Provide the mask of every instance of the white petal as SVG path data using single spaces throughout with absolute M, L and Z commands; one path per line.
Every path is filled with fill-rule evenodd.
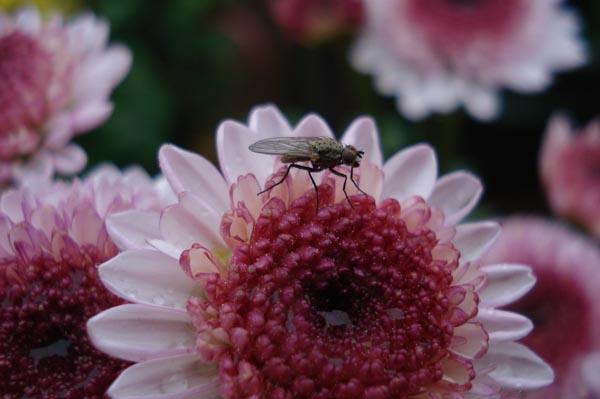
M 479 200 L 483 189 L 480 180 L 472 174 L 462 171 L 458 171 L 443 176 L 437 181 L 428 201 L 431 205 L 443 211 L 445 215 L 445 223 L 448 225 L 454 225 L 467 215 L 475 206 Z
M 112 399 L 190 399 L 194 398 L 215 399 L 219 398 L 218 383 L 218 372 L 215 365 L 203 364 L 196 355 L 183 355 L 172 357 L 156 359 L 134 365 L 125 370 L 110 387 L 107 393 Z
M 465 107 L 470 114 L 476 118 L 483 121 L 489 121 L 495 118 L 498 114 L 500 110 L 500 103 L 499 94 L 495 90 L 484 87 L 473 86 L 466 88 L 464 101 Z
M 164 145 L 159 152 L 159 160 L 161 169 L 165 177 L 169 182 L 174 192 L 178 194 L 184 191 L 190 191 L 196 195 L 207 204 L 209 208 L 220 214 L 224 213 L 228 206 L 229 202 L 228 187 L 223 177 L 215 167 L 209 161 L 197 154 L 184 150 L 172 145 Z
M 322 118 L 315 114 L 307 114 L 298 124 L 293 133 L 294 136 L 311 137 L 334 137 L 333 133 L 327 124 Z
M 268 137 L 251 130 L 245 126 L 235 121 L 224 121 L 219 127 L 217 133 L 217 149 L 220 166 L 229 185 L 234 183 L 238 177 L 249 173 L 253 173 L 259 181 L 264 182 L 269 175 L 273 172 L 273 166 L 275 162 L 275 156 L 260 154 L 250 151 L 248 147 L 255 142 Z
M 481 271 L 487 274 L 488 278 L 488 284 L 478 293 L 482 305 L 488 307 L 498 307 L 506 305 L 520 298 L 532 288 L 536 281 L 536 279 L 531 270 L 528 266 L 515 264 L 498 264 L 481 267 Z
M 184 311 L 177 311 L 142 305 L 127 304 L 111 308 L 93 317 L 87 324 L 87 330 L 92 342 L 97 348 L 110 355 L 123 359 L 136 362 L 144 361 L 152 358 L 173 356 L 193 352 L 196 340 L 194 328 L 189 315 Z
M 368 159 L 372 163 L 379 167 L 382 167 L 382 156 L 376 124 L 372 118 L 368 117 L 362 117 L 355 120 L 347 129 L 341 138 L 341 142 L 347 145 L 352 145 L 365 152 L 364 158 Z
M 194 243 L 198 243 L 212 250 L 216 247 L 225 245 L 220 236 L 219 230 L 220 226 L 220 216 L 204 206 L 194 194 L 186 192 L 180 194 L 179 203 L 171 205 L 163 210 L 160 220 L 160 229 L 162 236 L 168 241 L 182 250 L 190 248 Z
M 427 198 L 434 186 L 437 175 L 437 161 L 434 151 L 429 145 L 423 144 L 413 146 L 409 147 L 399 152 L 386 162 L 383 168 L 384 172 L 384 185 L 382 198 L 387 198 L 392 197 L 400 200 L 413 195 L 418 195 L 424 198 Z
M 494 222 L 478 222 L 459 225 L 456 229 L 456 234 L 453 240 L 453 245 L 461 252 L 460 262 L 471 262 L 480 258 L 494 243 L 499 236 L 501 231 L 499 224 Z
M 269 105 L 265 106 L 254 107 L 250 114 L 248 125 L 252 131 L 258 134 L 258 136 L 266 138 L 270 137 L 285 136 L 291 135 L 292 129 L 289 123 L 277 107 Z
M 482 359 L 495 369 L 488 374 L 493 378 L 505 389 L 516 390 L 531 390 L 544 387 L 552 383 L 554 379 L 554 374 L 551 367 L 532 351 L 523 345 L 514 342 L 491 345 L 486 356 Z
M 133 302 L 179 309 L 185 309 L 189 297 L 194 294 L 197 287 L 193 280 L 189 279 L 180 267 L 178 261 L 158 251 L 141 249 L 123 252 L 99 267 L 99 274 L 106 287 L 117 295 Z
M 514 341 L 522 338 L 529 334 L 533 328 L 533 323 L 525 316 L 515 313 L 507 311 L 480 307 L 477 316 L 477 320 L 481 322 L 489 335 L 490 342 L 499 342 Z
M 161 238 L 159 227 L 160 212 L 136 210 L 134 209 L 114 214 L 109 216 L 106 222 L 107 231 L 115 243 L 121 250 L 142 248 L 152 248 L 148 243 L 148 240 Z

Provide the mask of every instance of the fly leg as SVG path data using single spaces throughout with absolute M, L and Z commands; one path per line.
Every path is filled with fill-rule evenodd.
M 291 163 L 288 167 L 284 175 L 281 180 L 271 186 L 260 192 L 256 194 L 260 195 L 271 190 L 272 189 L 284 182 L 290 172 L 291 168 L 294 168 L 307 171 L 311 181 L 314 187 L 316 195 L 316 207 L 315 214 L 318 210 L 319 200 L 319 196 L 318 187 L 312 175 L 313 172 L 320 172 L 324 169 L 317 167 L 313 167 L 295 164 L 296 163 Z
M 359 191 L 363 194 L 368 195 L 368 194 L 361 189 L 358 185 L 354 179 L 353 175 L 354 167 L 352 166 L 350 170 L 350 179 L 351 181 L 357 189 Z
M 343 191 L 349 205 L 353 208 L 353 206 L 350 200 L 346 190 L 347 177 L 348 176 L 336 170 L 332 167 L 328 169 L 330 170 L 329 171 L 336 175 L 344 178 L 343 187 Z

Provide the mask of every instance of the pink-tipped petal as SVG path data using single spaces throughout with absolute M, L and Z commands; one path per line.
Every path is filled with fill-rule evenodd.
M 435 183 L 437 175 L 437 160 L 433 149 L 428 145 L 420 144 L 408 148 L 399 152 L 386 162 L 383 168 L 384 172 L 384 183 L 383 198 L 391 197 L 401 200 L 413 195 L 418 195 L 424 198 L 428 198 Z
M 456 234 L 453 240 L 453 245 L 461 252 L 460 262 L 471 262 L 480 258 L 494 243 L 500 234 L 501 229 L 498 223 L 492 222 L 480 222 L 474 223 L 463 224 L 456 227 Z
M 453 225 L 457 223 L 467 215 L 475 206 L 479 200 L 483 190 L 482 184 L 478 178 L 468 172 L 458 171 L 443 176 L 437 181 L 429 199 L 431 205 L 443 211 L 446 217 L 446 225 Z
M 488 336 L 487 332 L 480 323 L 472 322 L 468 322 L 454 329 L 454 341 L 451 346 L 451 351 L 469 359 L 476 359 L 481 357 L 487 351 L 488 345 Z
M 204 201 L 209 208 L 219 214 L 225 213 L 228 203 L 228 187 L 223 177 L 215 167 L 206 159 L 194 153 L 183 150 L 175 146 L 166 144 L 159 150 L 159 160 L 162 171 L 165 177 L 169 182 L 174 192 L 178 194 L 184 191 L 190 191 L 195 194 Z
M 355 120 L 346 130 L 341 139 L 342 143 L 355 146 L 357 149 L 365 152 L 363 158 L 367 159 L 378 167 L 382 167 L 382 155 L 377 128 L 373 119 L 369 117 L 362 117 Z
M 486 308 L 480 308 L 476 319 L 481 322 L 489 335 L 490 342 L 505 342 L 514 341 L 522 338 L 529 334 L 533 328 L 533 323 L 528 318 L 517 313 L 502 310 Z
M 271 105 L 254 107 L 251 112 L 248 123 L 249 128 L 256 133 L 259 137 L 264 138 L 282 136 L 287 136 L 291 134 L 292 128 L 287 120 L 277 107 Z
M 322 118 L 315 114 L 309 114 L 302 119 L 298 124 L 294 130 L 292 134 L 293 136 L 308 137 L 328 137 L 333 138 L 334 136 L 330 128 L 327 124 Z
M 521 297 L 531 289 L 537 280 L 528 266 L 515 264 L 498 264 L 481 267 L 481 270 L 487 274 L 488 278 L 488 283 L 486 287 L 478 293 L 482 304 L 487 307 L 498 307 L 506 305 L 515 301 Z
M 131 210 L 112 215 L 107 219 L 106 224 L 107 230 L 112 239 L 121 250 L 132 249 L 151 248 L 147 241 L 151 239 L 156 239 L 161 237 L 159 227 L 160 213 L 155 211 Z
M 255 174 L 260 181 L 264 181 L 273 171 L 273 166 L 275 161 L 275 157 L 250 151 L 248 147 L 257 141 L 272 136 L 266 136 L 261 132 L 254 131 L 235 121 L 225 121 L 219 127 L 217 133 L 217 147 L 220 166 L 229 185 L 234 183 L 238 177 L 250 173 Z
M 553 382 L 554 378 L 554 373 L 551 367 L 547 364 L 537 355 L 525 346 L 514 342 L 502 343 L 490 346 L 488 354 L 484 359 L 496 368 L 488 374 L 497 381 L 503 388 L 511 390 L 529 390 L 541 388 L 547 386 Z
M 216 366 L 202 363 L 197 355 L 182 355 L 146 361 L 130 367 L 124 371 L 110 387 L 107 393 L 113 399 L 203 399 L 219 399 L 218 371 Z
M 168 357 L 192 352 L 195 345 L 195 332 L 189 316 L 186 312 L 134 304 L 127 304 L 111 308 L 95 316 L 88 321 L 87 328 L 90 339 L 97 348 L 112 356 L 130 361 L 139 362 L 159 357 Z
M 189 297 L 194 294 L 197 287 L 193 280 L 189 279 L 180 267 L 178 261 L 158 251 L 141 249 L 124 252 L 99 267 L 99 275 L 107 287 L 115 294 L 132 302 L 178 309 L 185 309 Z

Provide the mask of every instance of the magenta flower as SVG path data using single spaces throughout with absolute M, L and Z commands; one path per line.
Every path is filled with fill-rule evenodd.
M 545 134 L 540 157 L 540 172 L 543 184 L 545 188 L 550 206 L 556 214 L 572 219 L 584 226 L 596 236 L 600 238 L 600 210 L 598 206 L 600 202 L 600 121 L 594 121 L 580 132 L 575 133 L 564 116 L 555 116 L 551 120 Z
M 383 165 L 375 124 L 368 118 L 358 118 L 346 131 L 341 140 L 366 152 L 354 175 L 365 195 L 348 185 L 352 207 L 342 192 L 343 179 L 328 172 L 319 174 L 319 207 L 316 213 L 315 192 L 306 171 L 293 171 L 283 184 L 257 197 L 257 193 L 281 178 L 286 168 L 277 158 L 249 151 L 247 146 L 260 139 L 277 136 L 334 136 L 324 120 L 309 114 L 293 129 L 275 107 L 259 107 L 251 113 L 248 126 L 232 121 L 222 123 L 217 133 L 218 153 L 223 175 L 203 157 L 167 144 L 159 155 L 162 170 L 180 201 L 162 211 L 159 237 L 152 231 L 133 230 L 137 219 L 122 217 L 111 232 L 115 240 L 142 243 L 101 266 L 99 275 L 112 292 L 136 304 L 117 306 L 92 318 L 88 324 L 89 337 L 100 350 L 137 364 L 124 371 L 107 392 L 112 398 L 443 398 L 498 398 L 500 390 L 526 390 L 550 384 L 553 371 L 529 349 L 514 342 L 531 331 L 531 321 L 517 314 L 495 309 L 520 297 L 535 283 L 529 267 L 513 264 L 482 266 L 476 261 L 499 233 L 498 224 L 487 222 L 456 225 L 476 204 L 482 189 L 478 179 L 466 172 L 455 172 L 437 179 L 436 155 L 428 145 L 417 145 L 401 151 Z
M 362 24 L 364 15 L 363 4 L 361 0 L 270 0 L 271 11 L 280 28 L 294 41 L 305 44 L 309 44 L 325 40 L 334 36 L 354 29 Z
M 113 168 L 106 166 L 95 171 L 83 181 L 46 183 L 35 187 L 28 186 L 5 192 L 0 199 L 0 360 L 0 390 L 4 399 L 29 398 L 101 398 L 111 382 L 129 363 L 108 357 L 91 346 L 85 330 L 86 320 L 100 311 L 123 303 L 122 299 L 115 296 L 105 289 L 98 276 L 97 266 L 118 254 L 117 244 L 108 236 L 105 220 L 108 215 L 130 209 L 129 214 L 144 218 L 144 225 L 151 226 L 153 214 L 157 223 L 159 207 L 168 204 L 168 189 L 158 187 L 142 170 L 132 169 L 122 174 Z
M 534 217 L 512 217 L 503 222 L 503 234 L 485 257 L 485 262 L 522 262 L 531 266 L 537 277 L 537 283 L 531 292 L 513 305 L 512 309 L 526 314 L 534 320 L 535 328 L 531 334 L 523 339 L 523 343 L 532 348 L 551 364 L 556 373 L 555 383 L 548 388 L 527 394 L 525 398 L 554 399 L 572 398 L 589 399 L 600 397 L 600 387 L 598 383 L 598 373 L 600 369 L 600 294 L 598 290 L 600 283 L 600 250 L 596 243 L 556 222 Z
M 351 60 L 357 70 L 374 75 L 376 90 L 382 94 L 396 97 L 398 110 L 409 119 L 420 119 L 433 112 L 448 113 L 463 105 L 473 117 L 483 120 L 493 119 L 499 112 L 500 104 L 499 91 L 506 88 L 525 93 L 539 92 L 550 86 L 554 73 L 582 65 L 586 59 L 582 41 L 578 38 L 579 25 L 574 15 L 562 6 L 562 0 L 472 0 L 468 1 L 448 0 L 379 0 L 365 2 L 367 20 L 365 29 L 352 52 Z
M 28 178 L 50 177 L 54 172 L 67 175 L 79 172 L 86 163 L 86 155 L 80 147 L 70 142 L 72 137 L 95 128 L 108 118 L 113 110 L 108 98 L 113 88 L 123 79 L 131 64 L 131 53 L 123 46 L 114 45 L 107 47 L 108 25 L 91 14 L 83 15 L 66 22 L 57 16 L 44 22 L 35 8 L 26 8 L 12 16 L 0 12 L 0 102 L 2 109 L 0 116 L 0 187 L 14 180 L 18 181 Z

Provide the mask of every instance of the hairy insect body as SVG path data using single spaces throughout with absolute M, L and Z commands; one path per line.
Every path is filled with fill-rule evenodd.
M 259 193 L 267 192 L 283 182 L 288 175 L 291 168 L 301 169 L 307 171 L 316 192 L 317 208 L 318 210 L 318 188 L 312 176 L 313 172 L 320 172 L 327 169 L 337 176 L 344 178 L 343 191 L 349 204 L 352 206 L 346 190 L 347 175 L 336 170 L 335 166 L 346 165 L 350 166 L 350 180 L 361 193 L 365 194 L 354 180 L 353 174 L 354 168 L 360 166 L 360 160 L 364 152 L 357 149 L 351 145 L 344 145 L 330 137 L 278 137 L 260 140 L 249 147 L 252 152 L 275 155 L 281 155 L 281 162 L 290 164 L 281 180 Z M 297 162 L 310 162 L 312 166 L 298 165 Z

